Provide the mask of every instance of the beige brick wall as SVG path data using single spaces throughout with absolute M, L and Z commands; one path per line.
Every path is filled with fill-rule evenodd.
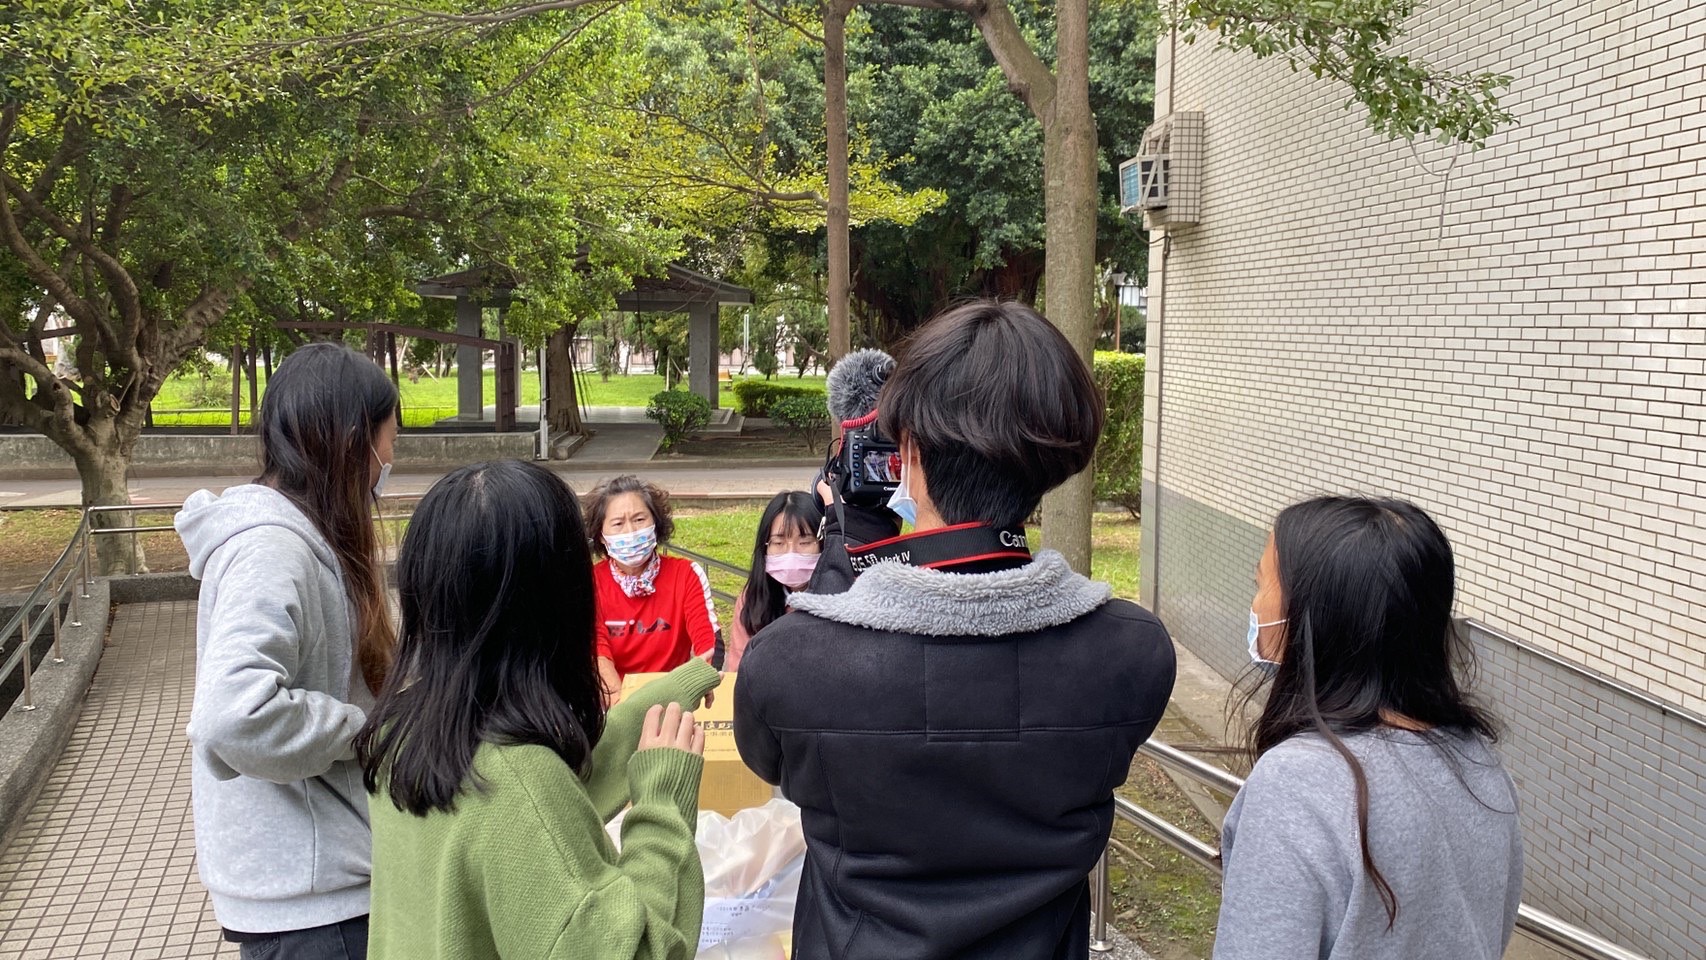
M 1150 377 L 1150 437 L 1160 430 L 1159 450 L 1146 451 L 1146 479 L 1251 523 L 1266 524 L 1284 504 L 1319 491 L 1389 493 L 1416 499 L 1441 519 L 1459 550 L 1462 612 L 1699 715 L 1706 712 L 1706 4 L 1693 0 L 1432 0 L 1413 18 L 1410 46 L 1442 66 L 1514 73 L 1506 101 L 1519 120 L 1480 150 L 1389 141 L 1370 131 L 1342 87 L 1272 62 L 1181 43 L 1172 82 L 1163 41 L 1160 108 L 1205 111 L 1207 126 L 1201 225 L 1176 229 L 1164 268 L 1156 245 L 1151 296 L 1161 301 L 1159 378 Z

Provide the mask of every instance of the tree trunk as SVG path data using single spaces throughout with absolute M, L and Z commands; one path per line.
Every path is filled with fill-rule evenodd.
M 231 355 L 229 359 L 232 373 L 232 388 L 230 409 L 231 413 L 230 434 L 234 436 L 239 434 L 239 426 L 241 403 L 242 363 L 242 349 L 241 342 L 234 337 Z
M 1044 162 L 1046 230 L 1045 313 L 1087 361 L 1091 363 L 1095 339 L 1095 253 L 1097 194 L 1097 138 L 1088 90 L 1089 0 L 1060 0 L 1056 5 L 1057 35 L 1056 89 L 1049 117 L 1044 119 Z M 1091 566 L 1091 512 L 1093 508 L 1093 469 L 1087 469 L 1043 498 L 1043 536 L 1048 546 L 1061 552 L 1074 570 L 1088 574 Z
M 547 343 L 546 374 L 546 414 L 552 434 L 583 435 L 586 431 L 580 414 L 575 375 L 575 359 L 573 340 L 576 328 L 570 325 L 553 332 Z
M 269 338 L 262 342 L 262 353 L 265 372 L 269 383 L 272 378 L 274 373 L 274 368 L 271 339 Z
M 846 45 L 845 40 L 846 21 L 853 4 L 847 0 L 826 0 L 824 12 L 824 31 L 825 47 L 824 72 L 827 180 L 828 184 L 827 223 L 829 359 L 831 364 L 850 351 L 849 307 L 850 295 L 850 237 Z
M 26 395 L 26 384 L 24 371 L 12 369 L 10 365 L 0 364 L 0 377 L 6 378 L 8 386 L 12 388 L 9 392 L 21 397 Z M 25 423 L 23 418 L 11 412 L 4 404 L 0 404 L 0 425 L 20 425 Z
M 127 483 L 129 459 L 117 443 L 97 444 L 74 458 L 81 481 L 83 506 L 117 506 L 131 503 Z M 98 575 L 134 574 L 147 572 L 143 549 L 134 535 L 119 534 L 94 538 L 93 562 Z M 134 513 L 120 512 L 91 514 L 91 529 L 136 526 Z
M 257 422 L 260 402 L 259 395 L 259 379 L 257 375 L 258 345 L 259 333 L 251 330 L 250 341 L 245 355 L 246 371 L 249 382 L 249 407 L 251 426 Z

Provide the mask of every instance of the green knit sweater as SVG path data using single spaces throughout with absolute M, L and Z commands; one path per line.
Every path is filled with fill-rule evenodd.
M 473 763 L 480 788 L 465 788 L 452 812 L 418 817 L 399 810 L 384 793 L 372 798 L 373 861 L 369 956 L 374 960 L 573 958 L 577 960 L 691 959 L 696 952 L 703 910 L 704 880 L 694 840 L 701 758 L 673 748 L 635 752 L 645 713 L 652 704 L 676 702 L 695 707 L 720 679 L 714 667 L 696 658 L 612 708 L 585 781 L 547 747 L 481 745 Z M 618 854 L 603 825 L 631 801 Z

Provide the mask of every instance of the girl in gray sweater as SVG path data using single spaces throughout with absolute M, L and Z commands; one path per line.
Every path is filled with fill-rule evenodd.
M 342 345 L 314 344 L 295 350 L 268 383 L 258 420 L 263 472 L 259 480 L 215 494 L 199 490 L 175 520 L 201 587 L 197 619 L 197 677 L 188 734 L 192 745 L 192 800 L 199 871 L 218 920 L 245 960 L 363 960 L 366 949 L 372 851 L 366 792 L 352 746 L 392 661 L 394 648 L 371 512 L 389 469 L 397 428 L 398 392 L 375 363 Z
M 1280 514 L 1259 566 L 1248 640 L 1252 661 L 1271 676 L 1271 690 L 1250 738 L 1258 761 L 1223 826 L 1224 885 L 1215 960 L 1499 960 L 1511 936 L 1521 895 L 1522 849 L 1514 786 L 1493 749 L 1494 721 L 1465 696 L 1452 670 L 1465 654 L 1451 621 L 1455 579 L 1451 547 L 1434 520 L 1412 504 L 1388 499 L 1322 498 L 1294 505 Z

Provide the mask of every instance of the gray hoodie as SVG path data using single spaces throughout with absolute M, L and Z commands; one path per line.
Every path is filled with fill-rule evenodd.
M 352 612 L 336 556 L 312 523 L 287 497 L 268 487 L 243 484 L 216 496 L 204 490 L 192 495 L 174 522 L 190 557 L 190 573 L 202 581 L 197 618 L 197 679 L 190 724 L 194 823 L 200 874 L 223 928 L 248 933 L 270 933 L 329 924 L 368 914 L 372 848 L 366 796 L 350 744 L 372 701 L 360 684 L 352 691 Z
M 1261 756 L 1226 816 L 1222 836 L 1225 876 L 1214 960 L 1500 960 L 1509 944 L 1522 894 L 1523 858 L 1515 788 L 1494 749 L 1477 735 L 1440 734 L 1437 743 L 1415 732 L 1385 728 L 1343 738 L 1364 769 L 1369 793 L 1368 837 L 1372 858 L 1398 898 L 1398 913 L 1391 921 L 1362 863 L 1353 775 L 1343 757 L 1315 733 L 1297 734 Z

